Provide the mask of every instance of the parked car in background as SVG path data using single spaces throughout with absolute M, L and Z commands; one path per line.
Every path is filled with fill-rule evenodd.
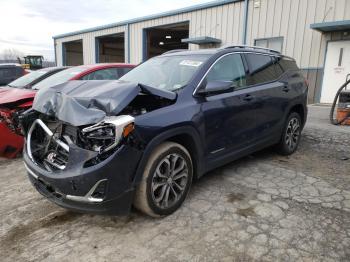
M 23 126 L 27 137 L 24 152 L 24 160 L 30 180 L 38 191 L 56 204 L 69 209 L 88 212 L 119 214 L 128 213 L 132 205 L 150 216 L 162 216 L 170 214 L 179 208 L 186 197 L 193 179 L 229 162 L 263 148 L 275 145 L 281 154 L 290 155 L 297 149 L 307 116 L 307 84 L 294 59 L 282 55 L 276 51 L 253 47 L 232 46 L 227 48 L 192 51 L 172 51 L 146 61 L 117 81 L 111 82 L 80 82 L 72 81 L 54 88 L 46 88 L 38 92 L 33 109 L 23 116 Z
M 69 67 L 47 67 L 49 68 L 44 68 L 39 70 L 33 71 L 7 84 L 8 87 L 14 88 L 27 89 L 31 89 L 34 85 L 56 73 L 68 68 Z
M 42 88 L 53 86 L 72 80 L 113 80 L 117 79 L 132 69 L 135 65 L 114 63 L 116 64 L 106 64 L 86 65 L 67 68 L 63 70 L 59 70 L 47 77 L 30 84 L 28 83 L 31 77 L 29 77 L 12 82 L 9 86 L 0 88 L 0 156 L 10 158 L 12 158 L 22 151 L 23 145 L 23 136 L 22 136 L 18 120 L 20 114 L 31 107 L 37 91 Z M 34 71 L 32 76 L 42 73 L 42 70 Z M 27 83 L 32 88 L 22 88 Z
M 37 84 L 32 87 L 34 90 L 38 90 L 44 87 L 48 87 L 56 85 L 72 80 L 117 80 L 136 66 L 130 64 L 112 63 L 108 64 L 104 64 L 84 65 L 72 67 L 68 69 L 58 73 L 53 76 L 46 79 Z
M 3 86 L 28 73 L 29 71 L 24 69 L 20 64 L 0 64 L 0 86 Z

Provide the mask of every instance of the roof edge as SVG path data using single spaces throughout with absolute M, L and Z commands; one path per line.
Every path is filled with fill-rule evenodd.
M 218 6 L 224 5 L 232 3 L 244 1 L 244 0 L 218 0 L 205 3 L 187 7 L 182 8 L 164 12 L 146 16 L 136 18 L 108 24 L 90 28 L 80 30 L 62 34 L 56 35 L 51 38 L 57 39 L 70 36 L 102 30 L 111 28 L 119 26 L 126 26 L 126 25 L 140 22 L 152 19 L 162 18 L 163 17 L 195 11 Z
M 188 43 L 200 45 L 203 44 L 218 44 L 222 42 L 221 39 L 216 38 L 208 36 L 200 36 L 198 37 L 194 37 L 186 38 L 181 40 L 182 43 Z
M 310 24 L 310 28 L 316 30 L 320 32 L 330 32 L 334 31 L 347 30 L 349 26 L 350 29 L 350 20 L 337 20 L 339 21 L 334 21 L 322 22 Z

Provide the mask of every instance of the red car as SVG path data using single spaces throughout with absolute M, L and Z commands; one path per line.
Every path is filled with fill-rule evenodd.
M 9 87 L 0 88 L 0 157 L 14 158 L 22 151 L 23 145 L 23 137 L 21 134 L 18 118 L 21 113 L 31 107 L 37 90 L 38 90 L 44 87 L 53 86 L 72 80 L 114 80 L 118 79 L 123 75 L 135 67 L 133 64 L 112 63 L 110 64 L 85 65 L 73 67 L 63 70 L 50 76 L 32 86 L 32 89 L 24 89 Z

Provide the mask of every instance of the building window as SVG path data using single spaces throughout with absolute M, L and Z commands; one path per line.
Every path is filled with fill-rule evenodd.
M 271 38 L 267 38 L 255 39 L 255 46 L 259 46 L 261 47 L 273 49 L 277 51 L 282 52 L 283 42 L 283 37 L 273 37 Z

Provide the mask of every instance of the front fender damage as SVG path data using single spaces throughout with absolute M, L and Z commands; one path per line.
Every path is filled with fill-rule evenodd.
M 175 101 L 176 97 L 176 93 L 154 88 L 139 84 L 121 81 L 69 81 L 69 82 L 45 89 L 40 90 L 35 98 L 33 108 L 37 111 L 56 118 L 64 122 L 69 123 L 74 126 L 78 126 L 94 124 L 100 122 L 107 116 L 115 116 L 122 112 L 139 94 L 150 95 L 159 100 Z M 146 108 L 149 105 L 139 105 Z
M 22 117 L 22 121 L 25 133 L 31 132 L 27 135 L 27 150 L 32 160 L 51 172 L 57 172 L 67 169 L 71 169 L 77 166 L 84 168 L 97 165 L 108 158 L 122 145 L 127 145 L 143 152 L 144 144 L 134 127 L 134 117 L 169 105 L 175 102 L 177 94 L 172 92 L 123 81 L 71 81 L 66 83 L 49 88 L 40 90 L 35 98 L 32 112 L 29 112 Z M 38 121 L 33 115 L 33 111 L 40 120 L 40 124 L 34 129 L 30 128 Z M 56 142 L 61 141 L 69 145 L 69 151 Z M 85 155 L 81 158 L 83 151 Z

